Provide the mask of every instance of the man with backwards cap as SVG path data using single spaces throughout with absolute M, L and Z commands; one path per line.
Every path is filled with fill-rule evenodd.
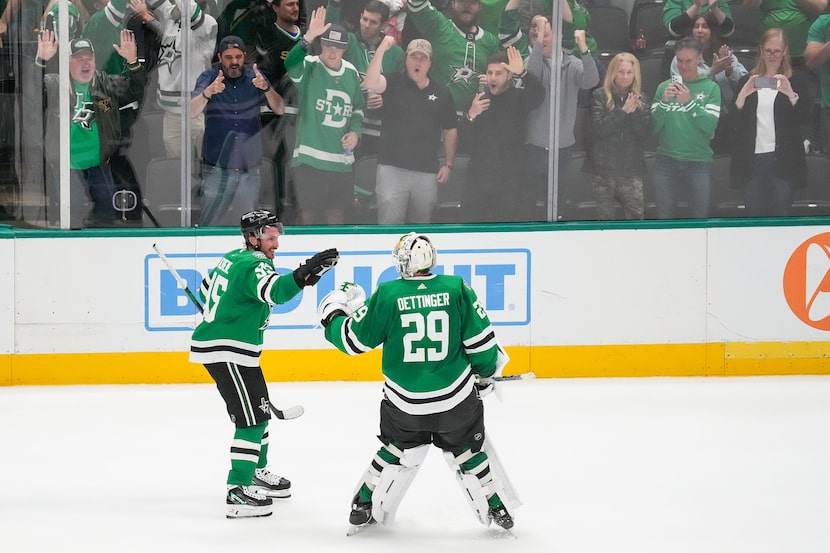
M 354 66 L 342 58 L 348 43 L 348 33 L 342 26 L 325 22 L 326 10 L 321 7 L 313 12 L 305 35 L 289 53 L 285 61 L 288 74 L 298 91 L 298 120 L 293 158 L 295 193 L 297 201 L 299 224 L 307 225 L 322 222 L 329 224 L 341 224 L 345 222 L 345 208 L 353 203 L 354 193 L 351 152 L 357 147 L 362 130 L 364 98 L 361 88 L 361 78 Z M 310 45 L 319 36 L 322 52 L 318 55 L 307 55 Z
M 274 113 L 281 115 L 284 111 L 284 101 L 254 64 L 252 68 L 244 68 L 245 46 L 241 38 L 230 34 L 220 41 L 217 49 L 219 65 L 203 72 L 198 78 L 191 96 L 191 118 L 205 112 L 205 128 L 202 152 L 202 190 L 200 222 L 201 226 L 216 225 L 234 225 L 242 213 L 252 210 L 258 202 L 260 191 L 260 168 L 263 152 L 260 113 L 260 106 L 266 103 Z
M 407 47 L 405 58 L 405 72 L 385 75 L 381 72 L 384 55 L 394 44 L 394 38 L 385 36 L 368 68 L 364 83 L 369 90 L 378 94 L 383 93 L 386 98 L 381 113 L 384 122 L 377 173 L 376 193 L 379 224 L 430 223 L 437 202 L 438 186 L 445 184 L 451 178 L 457 143 L 457 130 L 458 122 L 452 97 L 446 85 L 430 78 L 429 71 L 432 65 L 432 47 L 429 41 L 422 39 L 412 40 Z M 445 163 L 439 167 L 437 153 L 443 147 Z

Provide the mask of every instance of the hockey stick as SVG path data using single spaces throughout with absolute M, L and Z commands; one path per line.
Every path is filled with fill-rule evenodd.
M 181 277 L 165 255 L 154 243 L 153 248 L 159 256 L 173 276 L 181 288 L 183 288 L 189 298 L 198 309 L 200 313 L 204 313 L 203 307 L 199 301 L 189 288 L 186 281 Z M 297 418 L 304 414 L 304 408 L 300 405 L 291 406 L 285 409 L 279 409 L 269 402 L 269 408 L 277 419 L 286 420 Z
M 526 372 L 526 373 L 504 376 L 494 377 L 493 380 L 500 382 L 504 381 L 525 380 L 536 379 L 535 373 L 531 372 Z
M 183 279 L 172 265 L 164 253 L 160 251 L 156 244 L 153 244 L 153 248 L 171 273 L 178 284 L 184 291 L 193 304 L 197 307 L 200 313 L 203 313 L 203 307 L 196 297 L 189 288 L 187 282 Z

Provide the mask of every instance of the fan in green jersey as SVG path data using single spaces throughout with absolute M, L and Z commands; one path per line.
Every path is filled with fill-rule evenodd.
M 200 291 L 204 305 L 203 320 L 193 331 L 189 361 L 203 364 L 215 382 L 236 428 L 230 451 L 231 465 L 227 480 L 226 517 L 231 518 L 269 516 L 273 509 L 272 497 L 285 498 L 291 495 L 290 481 L 266 469 L 269 438 L 267 426 L 270 415 L 268 390 L 259 362 L 265 331 L 273 305 L 286 303 L 300 293 L 303 287 L 315 285 L 324 273 L 335 266 L 340 257 L 336 249 L 325 250 L 308 259 L 291 274 L 279 275 L 274 270 L 273 261 L 283 229 L 276 216 L 268 210 L 256 210 L 241 216 L 241 230 L 245 240 L 245 247 L 227 253 L 202 283 Z
M 492 377 L 498 375 L 506 362 L 487 314 L 475 293 L 460 277 L 430 273 L 436 264 L 436 252 L 429 238 L 412 232 L 400 238 L 393 252 L 399 279 L 382 283 L 362 305 L 355 305 L 354 284 L 348 283 L 322 300 L 319 310 L 327 339 L 345 354 L 358 355 L 383 344 L 382 369 L 384 380 L 384 397 L 381 402 L 380 437 L 382 444 L 360 482 L 353 500 L 349 520 L 354 529 L 372 523 L 391 524 L 398 505 L 432 443 L 441 449 L 480 521 L 487 526 L 492 522 L 505 529 L 513 527 L 512 511 L 519 503 L 485 435 L 482 403 L 477 387 L 490 385 Z

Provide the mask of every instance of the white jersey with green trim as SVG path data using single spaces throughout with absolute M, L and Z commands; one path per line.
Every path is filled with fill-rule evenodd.
M 288 302 L 301 291 L 292 274 L 280 275 L 275 272 L 272 261 L 258 250 L 239 249 L 227 253 L 202 283 L 200 293 L 204 306 L 203 319 L 193 332 L 189 361 L 202 364 L 228 362 L 249 367 L 259 366 L 259 358 L 272 306 Z
M 498 344 L 488 316 L 475 293 L 460 276 L 428 275 L 382 283 L 371 297 L 350 317 L 342 316 L 334 318 L 325 331 L 326 338 L 340 350 L 351 355 L 361 354 L 383 344 L 382 370 L 385 380 L 385 395 L 395 405 L 408 414 L 421 415 L 449 411 L 470 395 L 474 386 L 474 373 L 486 377 L 495 373 L 498 354 Z

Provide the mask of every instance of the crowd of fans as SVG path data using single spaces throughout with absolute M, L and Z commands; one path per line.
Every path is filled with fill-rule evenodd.
M 742 190 L 748 216 L 789 216 L 796 191 L 807 184 L 806 155 L 830 151 L 830 17 L 827 0 L 745 0 L 743 4 L 759 10 L 761 22 L 754 45 L 730 41 L 740 24 L 727 0 L 666 0 L 663 9 L 665 63 L 653 96 L 646 98 L 641 45 L 634 36 L 626 51 L 609 50 L 592 31 L 591 7 L 609 5 L 607 0 L 273 0 L 70 0 L 64 41 L 58 1 L 0 0 L 0 221 L 51 228 L 61 221 L 61 195 L 69 190 L 71 228 L 160 225 L 153 192 L 159 184 L 146 182 L 147 156 L 135 145 L 158 140 L 166 158 L 192 160 L 193 225 L 236 225 L 240 214 L 262 206 L 274 210 L 289 224 L 394 224 L 434 222 L 443 187 L 456 189 L 452 222 L 569 220 L 570 209 L 588 186 L 593 194 L 592 217 L 601 220 L 714 216 L 712 167 L 715 156 L 731 156 L 730 186 Z M 61 182 L 59 44 L 68 44 L 70 85 L 69 186 Z M 161 114 L 157 137 L 136 124 L 150 114 Z M 739 46 L 754 53 L 740 61 L 734 52 Z M 373 178 L 365 179 L 359 168 L 370 162 Z M 590 174 L 588 185 L 573 175 Z

